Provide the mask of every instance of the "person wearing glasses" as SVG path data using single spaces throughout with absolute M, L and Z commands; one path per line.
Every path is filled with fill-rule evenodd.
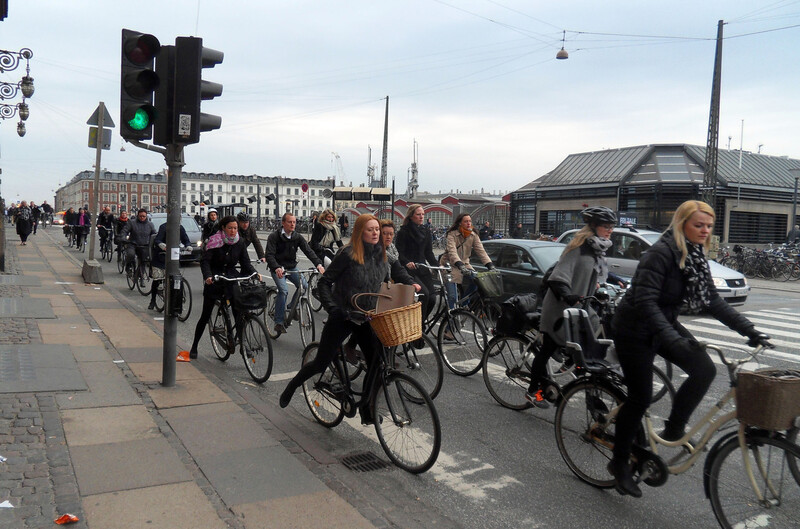
M 581 214 L 586 225 L 578 232 L 565 248 L 549 277 L 541 311 L 540 328 L 542 335 L 542 346 L 535 354 L 531 372 L 531 382 L 525 398 L 535 406 L 541 408 L 549 408 L 550 404 L 545 397 L 543 389 L 546 384 L 547 374 L 547 363 L 557 349 L 566 345 L 563 324 L 563 310 L 578 305 L 583 298 L 594 294 L 599 283 L 603 283 L 608 279 L 609 273 L 604 254 L 612 245 L 610 237 L 617 220 L 615 213 L 607 207 L 596 206 L 584 209 Z M 588 305 L 586 309 L 595 328 L 599 325 L 599 318 Z

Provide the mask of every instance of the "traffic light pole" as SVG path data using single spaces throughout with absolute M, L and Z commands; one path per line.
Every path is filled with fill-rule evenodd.
M 175 385 L 176 375 L 177 333 L 177 315 L 172 308 L 176 306 L 172 297 L 175 292 L 180 292 L 180 239 L 181 207 L 180 203 L 182 168 L 185 164 L 183 156 L 183 145 L 168 144 L 164 155 L 168 168 L 166 242 L 167 246 L 165 275 L 163 284 L 165 297 L 164 337 L 163 346 L 162 375 L 162 386 L 171 387 Z M 177 279 L 177 289 L 172 283 Z

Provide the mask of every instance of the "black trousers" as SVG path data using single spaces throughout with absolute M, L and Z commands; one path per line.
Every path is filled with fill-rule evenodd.
M 628 392 L 628 396 L 617 417 L 614 451 L 614 460 L 627 462 L 635 436 L 645 412 L 650 405 L 653 389 L 653 360 L 657 354 L 682 369 L 688 376 L 675 395 L 669 421 L 674 424 L 685 425 L 707 391 L 716 376 L 716 368 L 708 353 L 664 346 L 656 348 L 652 340 L 643 340 L 639 337 L 629 336 L 618 331 L 615 343 Z M 689 333 L 681 327 L 679 331 L 684 335 Z
M 364 355 L 368 367 L 364 384 L 365 389 L 370 388 L 377 373 L 377 367 L 378 363 L 375 359 L 375 354 L 382 354 L 382 345 L 372 329 L 369 323 L 357 324 L 348 320 L 342 315 L 336 312 L 329 315 L 320 337 L 316 358 L 311 363 L 304 365 L 294 377 L 288 382 L 287 389 L 293 393 L 307 380 L 315 375 L 323 372 L 330 364 L 338 349 L 346 338 L 352 334 L 355 338 L 361 351 Z M 362 410 L 366 408 L 367 403 L 363 402 L 361 406 Z
M 422 269 L 407 269 L 410 274 L 419 285 L 421 288 L 420 294 L 425 294 L 421 300 L 422 302 L 423 321 L 425 319 L 434 305 L 436 293 L 432 275 L 428 270 Z
M 541 383 L 546 379 L 547 375 L 546 367 L 548 362 L 558 348 L 558 344 L 554 341 L 548 333 L 542 331 L 542 336 L 543 340 L 541 349 L 536 352 L 532 363 L 531 376 L 531 382 L 528 390 L 532 393 L 537 391 Z

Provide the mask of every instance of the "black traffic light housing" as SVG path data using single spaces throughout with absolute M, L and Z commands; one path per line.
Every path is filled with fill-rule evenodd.
M 153 130 L 153 144 L 164 146 L 173 143 L 174 99 L 175 71 L 175 46 L 161 46 L 156 62 L 156 72 L 161 82 L 155 92 L 154 103 L 157 118 Z
M 120 123 L 121 135 L 125 140 L 136 140 L 151 139 L 153 124 L 157 119 L 157 114 L 153 104 L 154 92 L 159 86 L 159 77 L 154 68 L 155 58 L 158 54 L 160 49 L 160 43 L 155 36 L 123 28 L 121 43 Z
M 202 47 L 202 38 L 188 37 L 177 37 L 175 44 L 174 90 L 174 104 L 171 122 L 173 143 L 183 145 L 199 142 L 200 133 L 221 128 L 222 117 L 201 112 L 201 102 L 221 95 L 223 88 L 221 84 L 202 80 L 202 68 L 212 68 L 223 61 L 223 52 Z

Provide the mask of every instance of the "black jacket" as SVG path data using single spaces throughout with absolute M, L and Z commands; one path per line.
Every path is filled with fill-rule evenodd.
M 152 265 L 159 268 L 165 268 L 166 264 L 166 251 L 161 249 L 158 245 L 161 243 L 166 243 L 166 234 L 167 222 L 161 224 L 155 237 L 153 242 L 154 246 L 152 249 Z M 179 235 L 181 244 L 185 246 L 191 246 L 191 242 L 183 226 L 179 224 L 180 231 Z
M 355 308 L 351 303 L 352 295 L 367 292 L 375 293 L 379 291 L 381 283 L 389 279 L 389 267 L 388 262 L 383 260 L 383 254 L 380 244 L 375 245 L 365 245 L 365 255 L 364 264 L 359 264 L 352 259 L 352 246 L 346 246 L 338 253 L 318 282 L 318 290 L 323 306 L 329 314 L 339 311 L 346 313 Z M 373 309 L 376 299 L 366 296 L 359 300 L 359 306 L 365 309 Z
M 684 298 L 686 286 L 685 276 L 679 266 L 680 254 L 675 246 L 672 232 L 666 232 L 642 257 L 631 282 L 631 286 L 617 310 L 612 325 L 617 336 L 636 339 L 655 340 L 657 346 L 668 346 L 687 336 L 688 332 L 678 322 L 678 317 Z M 745 336 L 751 336 L 756 334 L 753 324 L 729 305 L 718 294 L 715 287 L 711 285 L 709 313 L 727 326 Z
M 291 269 L 297 266 L 297 253 L 298 247 L 307 256 L 316 267 L 322 263 L 317 255 L 312 251 L 308 243 L 302 235 L 296 231 L 292 232 L 291 236 L 288 240 L 282 233 L 282 227 L 268 236 L 265 255 L 269 269 L 273 272 L 279 268 Z
M 232 245 L 224 244 L 220 248 L 206 249 L 200 263 L 204 281 L 215 275 L 221 275 L 231 278 L 248 276 L 256 271 L 251 262 L 244 242 L 241 238 L 238 242 Z M 219 296 L 226 286 L 224 282 L 219 282 L 204 286 L 204 295 Z
M 262 245 L 257 235 L 255 227 L 251 223 L 248 227 L 248 229 L 244 231 L 239 227 L 239 236 L 245 240 L 246 246 L 253 245 L 259 260 L 265 257 L 265 253 Z
M 399 254 L 399 260 L 402 266 L 406 266 L 410 262 L 427 263 L 432 266 L 438 266 L 432 247 L 432 239 L 430 231 L 426 226 L 422 226 L 412 225 L 413 222 L 402 227 L 399 231 L 395 240 L 395 244 Z
M 344 245 L 341 239 L 333 241 L 328 248 L 324 248 L 321 244 L 321 242 L 328 230 L 321 222 L 316 222 L 312 231 L 312 235 L 309 244 L 310 247 L 321 260 L 325 254 L 325 250 L 330 250 L 331 254 L 335 254 L 337 252 L 332 248 L 335 243 L 339 249 Z

